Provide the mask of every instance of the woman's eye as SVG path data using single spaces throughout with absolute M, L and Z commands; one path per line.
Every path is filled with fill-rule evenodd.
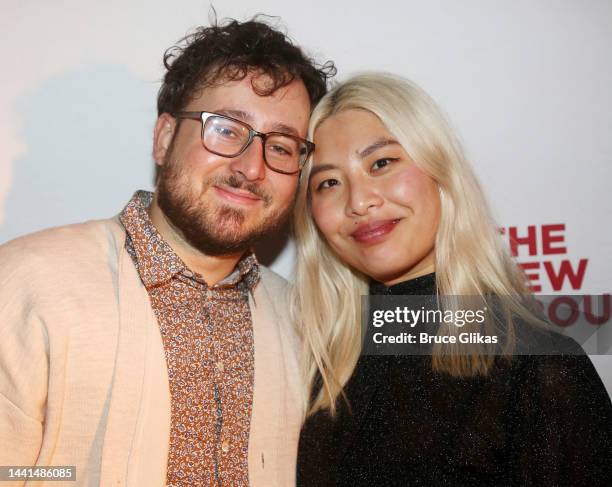
M 398 160 L 397 158 L 383 158 L 374 162 L 374 163 L 371 167 L 371 169 L 375 171 L 383 168 Z
M 326 179 L 319 183 L 316 188 L 317 192 L 319 190 L 326 189 L 330 188 L 339 184 L 339 181 L 335 179 Z

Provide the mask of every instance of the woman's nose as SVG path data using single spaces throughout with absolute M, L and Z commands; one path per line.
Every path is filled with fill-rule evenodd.
M 350 184 L 349 196 L 346 209 L 347 216 L 364 216 L 373 208 L 379 207 L 382 203 L 383 199 L 378 192 L 373 184 L 367 181 L 357 181 Z

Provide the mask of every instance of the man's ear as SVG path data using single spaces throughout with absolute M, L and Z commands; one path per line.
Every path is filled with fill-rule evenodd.
M 158 118 L 154 130 L 153 153 L 154 160 L 158 166 L 163 166 L 167 152 L 170 147 L 176 127 L 176 119 L 167 113 L 163 113 Z

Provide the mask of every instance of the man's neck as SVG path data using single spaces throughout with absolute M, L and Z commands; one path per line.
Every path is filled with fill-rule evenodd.
M 201 275 L 208 285 L 212 286 L 226 277 L 233 271 L 242 256 L 242 253 L 215 256 L 207 255 L 196 249 L 187 242 L 183 238 L 170 223 L 158 205 L 155 196 L 148 209 L 148 213 L 151 221 L 162 237 L 191 271 L 195 272 Z

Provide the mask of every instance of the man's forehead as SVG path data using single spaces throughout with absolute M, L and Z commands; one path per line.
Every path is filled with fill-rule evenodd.
M 264 93 L 256 91 L 258 86 L 252 83 L 254 74 L 252 73 L 241 79 L 230 79 L 222 83 L 217 82 L 198 91 L 187 106 L 185 110 L 196 111 L 203 110 L 226 115 L 248 123 L 255 129 L 261 131 L 276 131 L 301 136 L 305 135 L 310 112 L 310 102 L 306 88 L 301 79 L 297 79 L 271 93 Z
M 225 84 L 234 82 L 239 83 L 246 79 L 255 86 L 257 90 L 273 90 L 289 83 L 295 79 L 300 79 L 286 71 L 280 71 L 271 73 L 261 68 L 255 68 L 234 67 L 230 65 L 215 71 L 212 81 L 215 83 Z
M 236 109 L 228 107 L 218 108 L 213 110 L 217 113 L 231 117 L 245 122 L 252 125 L 257 122 L 257 117 L 251 112 L 247 110 Z M 299 131 L 294 127 L 282 121 L 271 121 L 272 131 L 286 133 L 292 135 L 300 136 Z
M 281 76 L 272 75 L 262 71 L 232 71 L 228 71 L 215 75 L 213 79 L 204 80 L 201 92 L 217 90 L 223 91 L 235 89 L 240 89 L 247 90 L 259 96 L 281 102 L 287 98 L 301 97 L 305 96 L 310 104 L 310 97 L 305 84 L 301 78 L 285 74 Z

